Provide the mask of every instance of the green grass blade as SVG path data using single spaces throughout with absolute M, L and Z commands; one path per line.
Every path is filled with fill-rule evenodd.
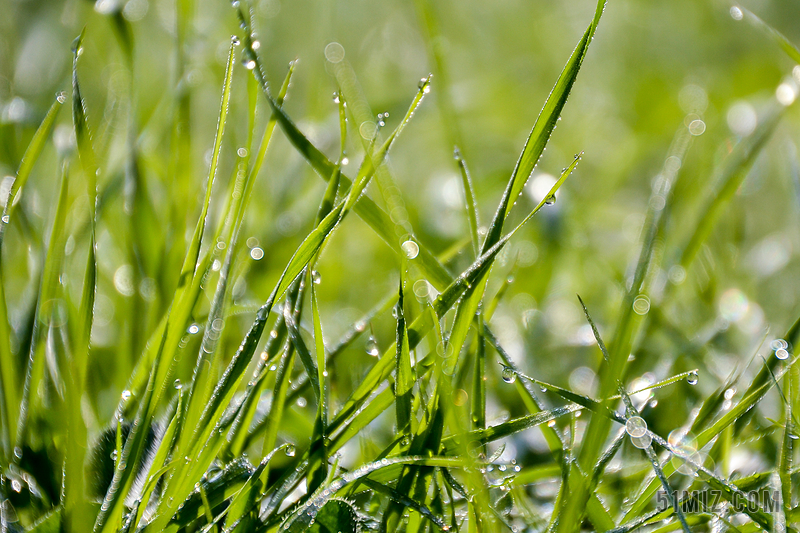
M 231 42 L 229 50 L 217 129 L 214 146 L 215 150 L 210 167 L 203 207 L 183 264 L 176 291 L 174 307 L 166 320 L 162 339 L 155 351 L 149 380 L 136 417 L 137 421 L 126 442 L 123 453 L 126 468 L 117 470 L 95 525 L 95 532 L 105 532 L 115 527 L 122 515 L 122 503 L 121 494 L 126 494 L 133 481 L 133 470 L 138 459 L 143 443 L 143 437 L 151 425 L 154 412 L 166 388 L 174 363 L 174 356 L 188 318 L 194 303 L 194 295 L 191 289 L 197 282 L 198 290 L 200 276 L 204 275 L 203 260 L 198 264 L 199 251 L 205 227 L 213 182 L 216 172 L 216 168 L 230 97 L 235 43 Z
M 800 49 L 790 41 L 781 33 L 750 11 L 740 6 L 736 6 L 732 9 L 737 9 L 745 16 L 747 21 L 767 34 L 795 63 L 800 63 Z
M 598 0 L 592 21 L 565 66 L 543 107 L 531 131 L 505 190 L 483 246 L 483 251 L 497 242 L 502 234 L 504 222 L 545 148 L 555 127 L 576 79 L 605 7 L 606 0 Z
M 6 457 L 11 455 L 11 444 L 16 442 L 17 414 L 17 406 L 19 402 L 19 394 L 16 380 L 17 372 L 11 351 L 9 318 L 2 275 L 2 247 L 6 231 L 12 219 L 12 215 L 22 190 L 52 131 L 54 123 L 65 97 L 60 93 L 35 133 L 22 158 L 14 181 L 5 200 L 0 227 L 0 340 L 0 384 L 2 384 L 2 410 L 0 414 L 0 423 L 4 429 L 2 434 L 3 450 Z
M 279 532 L 297 532 L 304 531 L 310 526 L 316 515 L 329 500 L 339 491 L 351 483 L 360 479 L 379 469 L 398 464 L 408 464 L 450 467 L 457 467 L 463 464 L 462 459 L 447 457 L 430 457 L 409 456 L 391 459 L 387 459 L 363 465 L 352 472 L 346 473 L 320 488 L 281 525 Z
M 318 460 L 309 468 L 309 491 L 315 491 L 328 476 L 328 460 L 327 445 L 329 441 L 327 433 L 328 415 L 327 364 L 323 334 L 319 310 L 319 304 L 315 287 L 316 283 L 312 280 L 310 284 L 311 288 L 312 319 L 313 323 L 315 347 L 316 365 L 320 390 L 314 432 L 312 439 L 312 449 L 318 448 Z
M 405 274 L 401 271 L 401 279 L 398 294 L 398 301 L 395 307 L 396 311 L 396 378 L 395 385 L 397 434 L 407 434 L 411 430 L 412 406 L 412 391 L 414 383 L 414 378 L 411 363 L 404 309 L 404 288 Z
M 460 151 L 456 145 L 454 152 L 454 156 L 459 168 L 462 181 L 462 186 L 464 190 L 465 204 L 468 219 L 474 254 L 476 259 L 480 252 L 480 244 L 478 231 L 479 223 L 478 211 L 472 179 L 465 160 L 462 156 Z

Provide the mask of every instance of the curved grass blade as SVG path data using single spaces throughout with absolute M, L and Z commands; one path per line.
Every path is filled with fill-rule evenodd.
M 483 251 L 497 242 L 501 236 L 504 222 L 545 148 L 554 129 L 573 86 L 596 30 L 605 7 L 606 0 L 598 0 L 592 21 L 566 64 L 545 103 L 531 131 L 507 185 L 483 246 Z

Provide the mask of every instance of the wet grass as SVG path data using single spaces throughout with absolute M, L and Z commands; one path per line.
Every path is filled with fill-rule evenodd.
M 71 97 L 59 92 L 33 133 L 2 133 L 28 142 L 8 183 L 0 232 L 0 422 L 0 522 L 4 531 L 171 531 L 470 531 L 794 531 L 800 521 L 796 452 L 800 373 L 793 347 L 800 341 L 800 318 L 785 315 L 774 322 L 786 331 L 771 331 L 761 318 L 749 340 L 735 334 L 758 306 L 737 289 L 722 290 L 726 254 L 739 243 L 725 227 L 748 180 L 785 122 L 791 122 L 797 82 L 787 78 L 761 106 L 727 113 L 734 134 L 717 149 L 691 154 L 707 126 L 697 109 L 688 115 L 661 156 L 624 275 L 601 280 L 618 291 L 608 306 L 595 286 L 575 287 L 585 297 L 558 304 L 580 309 L 580 323 L 570 325 L 570 337 L 554 341 L 563 313 L 538 321 L 534 303 L 522 311 L 523 346 L 507 317 L 520 301 L 545 297 L 559 274 L 587 280 L 570 261 L 570 242 L 546 228 L 583 220 L 583 197 L 569 193 L 591 152 L 565 157 L 557 178 L 536 170 L 576 87 L 590 81 L 582 70 L 607 6 L 604 0 L 582 15 L 585 28 L 552 86 L 497 200 L 478 185 L 459 146 L 465 137 L 450 95 L 456 78 L 442 46 L 439 7 L 420 0 L 414 7 L 434 72 L 409 88 L 400 113 L 373 115 L 359 80 L 338 42 L 324 48 L 334 97 L 331 119 L 312 128 L 286 105 L 297 77 L 310 75 L 292 61 L 283 79 L 270 79 L 254 8 L 238 0 L 226 12 L 239 30 L 224 47 L 222 70 L 214 72 L 216 127 L 200 132 L 190 126 L 195 97 L 187 53 L 194 3 L 180 0 L 174 13 L 177 81 L 147 118 L 138 110 L 137 43 L 128 7 L 98 5 L 95 23 L 113 35 L 129 83 L 101 112 L 85 87 L 97 89 L 82 57 L 94 30 L 90 24 L 72 44 Z M 428 138 L 414 123 L 433 97 L 455 157 L 450 161 L 463 233 L 443 247 L 431 245 L 430 228 L 412 225 L 422 192 L 406 190 L 392 163 L 395 152 Z M 731 14 L 796 61 L 797 49 L 784 35 L 743 7 Z M 541 238 L 537 271 L 518 241 L 533 234 Z M 380 267 L 378 283 L 357 279 L 363 263 Z M 779 156 L 796 175 L 796 153 L 786 148 Z M 25 197 L 52 188 L 46 207 Z M 207 142 L 202 177 L 192 159 Z M 346 312 L 353 296 L 362 300 L 361 314 Z M 276 211 L 263 195 L 284 205 Z

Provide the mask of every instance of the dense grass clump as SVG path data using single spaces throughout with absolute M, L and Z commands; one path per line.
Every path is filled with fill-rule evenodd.
M 683 81 L 641 59 L 648 49 L 635 28 L 657 19 L 669 30 L 671 3 L 651 9 L 628 3 L 578 2 L 568 7 L 514 6 L 512 16 L 542 10 L 562 25 L 520 43 L 489 45 L 526 61 L 506 71 L 494 64 L 471 83 L 461 49 L 484 61 L 463 35 L 491 44 L 492 19 L 478 6 L 419 1 L 379 15 L 391 22 L 363 33 L 361 60 L 351 33 L 340 41 L 295 35 L 296 23 L 352 15 L 345 27 L 356 33 L 374 13 L 362 5 L 233 1 L 76 1 L 1 6 L 19 23 L 0 46 L 22 50 L 19 62 L 1 63 L 3 108 L 0 252 L 0 527 L 4 531 L 134 532 L 578 531 L 797 531 L 799 521 L 797 453 L 800 370 L 793 348 L 800 340 L 796 249 L 800 168 L 795 147 L 800 52 L 788 37 L 742 6 L 682 6 L 708 18 L 706 65 L 686 60 Z M 761 55 L 720 69 L 715 45 L 728 40 Z M 313 48 L 314 62 L 277 66 L 293 42 Z M 40 96 L 32 57 L 50 66 L 40 83 L 60 88 L 54 98 Z M 40 37 L 45 30 L 72 31 L 71 63 L 55 37 Z M 524 143 L 518 138 L 521 117 L 533 124 Z M 452 25 L 475 16 L 475 32 Z M 508 146 L 523 145 L 515 164 Z M 528 66 L 548 82 L 529 80 Z

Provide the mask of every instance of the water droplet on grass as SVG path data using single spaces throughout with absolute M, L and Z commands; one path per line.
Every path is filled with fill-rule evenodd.
M 650 302 L 649 298 L 645 295 L 640 295 L 634 300 L 633 305 L 633 309 L 636 314 L 640 315 L 644 315 L 648 313 L 650 308 Z
M 379 356 L 379 347 L 376 339 L 374 336 L 370 336 L 367 341 L 365 348 L 368 355 L 375 357 Z
M 630 437 L 638 438 L 644 436 L 647 432 L 647 425 L 644 419 L 638 416 L 633 416 L 628 419 L 626 423 L 626 431 Z
M 321 283 L 321 277 L 320 273 L 316 270 L 312 270 L 311 275 L 312 280 L 315 285 L 317 285 Z
M 403 251 L 409 259 L 413 259 L 417 257 L 419 253 L 419 247 L 415 241 L 411 240 L 407 240 L 402 243 L 401 247 Z
M 238 37 L 234 35 L 231 38 L 231 42 L 234 46 L 238 46 L 240 43 L 240 41 Z M 234 6 L 235 8 L 237 4 L 238 6 L 238 2 L 235 2 L 236 5 Z
M 774 339 L 770 344 L 770 348 L 771 346 L 772 350 L 787 349 L 788 347 L 788 342 L 783 339 Z
M 339 63 L 344 59 L 345 55 L 345 51 L 342 45 L 337 42 L 331 42 L 326 46 L 324 50 L 324 54 L 327 60 L 332 63 Z
M 634 446 L 640 449 L 645 449 L 649 447 L 652 442 L 652 436 L 648 433 L 640 437 L 631 437 L 631 441 Z
M 181 390 L 182 388 L 182 383 L 180 379 L 175 379 L 175 381 L 173 383 L 174 388 L 177 390 Z
M 691 372 L 687 377 L 686 380 L 689 385 L 696 385 L 698 382 L 698 374 L 695 370 L 695 372 Z
M 509 383 L 513 383 L 516 379 L 516 374 L 512 368 L 508 367 L 504 367 L 502 373 L 502 378 L 504 382 Z
M 733 19 L 738 21 L 743 19 L 743 13 L 741 9 L 737 6 L 732 6 L 730 9 L 730 14 Z
M 555 194 L 551 194 L 545 198 L 545 204 L 548 205 L 552 205 L 556 203 L 556 198 Z
M 696 119 L 691 122 L 688 127 L 689 131 L 692 135 L 697 136 L 701 135 L 705 132 L 706 128 L 706 124 L 701 119 Z
M 131 391 L 126 389 L 127 390 L 123 390 L 121 394 L 121 399 L 124 401 L 129 401 L 132 396 L 132 395 Z
M 783 348 L 781 348 L 775 351 L 775 357 L 779 359 L 780 360 L 786 360 L 789 356 L 789 354 L 787 350 Z
M 430 76 L 426 78 L 421 78 L 420 83 L 419 81 L 418 88 L 425 94 L 426 94 L 430 92 Z
M 296 453 L 296 448 L 294 444 L 288 444 L 285 448 L 285 454 L 289 457 L 294 457 Z
M 57 94 L 56 98 L 59 103 L 63 104 L 66 100 L 66 93 L 62 91 L 58 93 Z

